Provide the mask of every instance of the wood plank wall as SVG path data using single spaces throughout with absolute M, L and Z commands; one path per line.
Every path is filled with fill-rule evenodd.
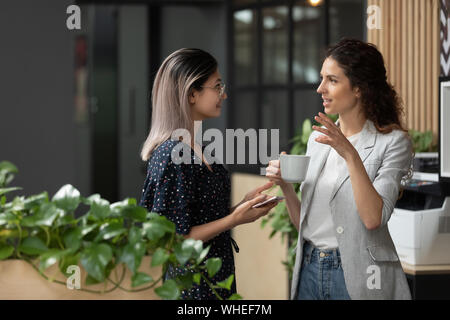
M 437 139 L 438 129 L 438 104 L 440 64 L 439 65 L 440 47 L 439 14 L 439 0 L 368 0 L 368 6 L 377 5 L 381 10 L 381 29 L 368 29 L 368 42 L 375 44 L 382 53 L 384 57 L 389 79 L 403 99 L 405 110 L 407 128 L 422 131 L 433 130 L 434 138 Z

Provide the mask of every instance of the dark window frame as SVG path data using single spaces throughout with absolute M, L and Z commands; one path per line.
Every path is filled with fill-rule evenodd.
M 226 122 L 228 128 L 234 127 L 231 125 L 235 117 L 235 112 L 237 108 L 234 104 L 234 93 L 251 92 L 256 93 L 256 105 L 261 106 L 264 92 L 268 90 L 287 90 L 287 98 L 289 119 L 292 119 L 294 115 L 294 99 L 296 90 L 309 90 L 316 89 L 320 83 L 303 83 L 295 82 L 293 72 L 294 34 L 293 7 L 300 1 L 296 0 L 278 0 L 274 1 L 256 0 L 255 3 L 243 5 L 234 5 L 232 1 L 227 1 L 227 22 L 228 20 L 227 35 L 228 48 L 227 57 L 227 72 L 230 84 L 228 87 L 229 94 L 227 103 L 228 109 Z M 288 6 L 288 19 L 287 23 L 288 33 L 288 80 L 286 84 L 264 84 L 263 79 L 263 22 L 262 20 L 264 7 Z M 255 10 L 257 15 L 256 19 L 257 29 L 256 37 L 257 45 L 257 79 L 255 85 L 242 85 L 236 86 L 234 79 L 234 51 L 235 47 L 234 38 L 234 13 L 246 9 Z M 324 6 L 324 18 L 325 32 L 323 45 L 325 49 L 330 45 L 330 16 L 331 0 L 323 0 L 322 6 Z M 229 168 L 231 172 L 235 172 L 256 174 L 260 173 L 260 165 L 231 165 Z M 287 125 L 289 138 L 292 138 L 297 130 L 292 121 L 288 121 Z M 262 112 L 257 114 L 257 119 L 258 127 L 254 129 L 262 129 Z M 366 4 L 366 0 L 362 0 L 363 6 Z M 288 149 L 290 150 L 292 144 L 290 143 Z M 364 16 L 364 11 L 360 13 Z

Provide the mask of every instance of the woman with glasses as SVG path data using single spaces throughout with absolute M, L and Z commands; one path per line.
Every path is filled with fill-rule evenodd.
M 273 186 L 270 182 L 248 193 L 237 206 L 230 208 L 230 191 L 231 187 L 229 173 L 223 165 L 203 156 L 202 147 L 196 144 L 194 140 L 188 141 L 172 136 L 181 129 L 186 130 L 194 138 L 194 121 L 199 121 L 220 116 L 222 103 L 227 97 L 216 59 L 206 52 L 198 49 L 180 49 L 166 58 L 159 69 L 154 82 L 152 94 L 152 122 L 150 132 L 143 146 L 141 154 L 142 159 L 148 162 L 147 174 L 140 203 L 141 206 L 165 216 L 175 224 L 177 233 L 204 242 L 204 247 L 211 246 L 205 260 L 214 257 L 222 258 L 222 266 L 217 274 L 208 281 L 215 283 L 222 281 L 235 273 L 234 260 L 232 246 L 238 252 L 238 247 L 230 235 L 230 229 L 238 225 L 252 222 L 267 214 L 277 203 L 273 203 L 259 208 L 251 207 L 267 198 L 261 192 Z M 182 291 L 182 299 L 208 299 L 227 298 L 236 292 L 236 284 L 234 279 L 231 291 L 218 288 L 215 293 L 202 278 L 200 285 L 194 284 L 193 288 Z M 188 163 L 180 162 L 174 149 L 182 146 L 184 152 L 187 143 L 190 156 Z M 186 268 L 174 268 L 170 266 L 165 275 L 166 280 L 185 273 Z M 204 276 L 209 277 L 205 271 Z

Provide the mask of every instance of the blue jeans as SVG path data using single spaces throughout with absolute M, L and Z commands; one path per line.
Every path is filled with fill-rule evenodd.
M 302 265 L 299 278 L 298 300 L 351 300 L 346 288 L 343 271 L 341 264 L 340 254 L 338 249 L 322 250 L 316 248 L 309 242 L 305 242 L 303 249 L 303 256 Z

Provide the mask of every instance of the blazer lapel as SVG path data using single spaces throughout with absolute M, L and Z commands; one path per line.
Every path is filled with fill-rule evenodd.
M 373 150 L 376 138 L 376 131 L 375 127 L 371 121 L 367 120 L 364 126 L 355 148 L 357 151 L 363 163 Z M 333 190 L 331 194 L 330 202 L 333 200 L 337 192 L 345 181 L 349 178 L 349 174 L 348 170 L 342 170 L 337 178 L 336 183 Z
M 331 148 L 329 145 L 321 144 L 316 142 L 316 143 L 312 145 L 314 148 L 311 152 L 310 166 L 308 170 L 311 174 L 310 184 L 307 185 L 307 188 L 303 189 L 302 194 L 302 201 L 305 205 L 301 212 L 302 213 L 301 217 L 300 226 L 303 221 L 305 217 L 309 207 L 311 198 L 313 193 L 319 176 L 323 168 Z

